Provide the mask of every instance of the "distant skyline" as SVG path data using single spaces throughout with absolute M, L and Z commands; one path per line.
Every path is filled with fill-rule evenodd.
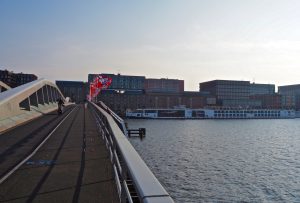
M 270 83 L 280 85 L 300 84 L 300 1 L 294 0 L 191 0 L 187 1 L 179 0 L 169 0 L 153 1 L 147 0 L 109 1 L 93 0 L 89 1 L 77 0 L 0 0 L 0 69 L 6 68 L 15 72 L 32 73 L 50 80 L 80 80 L 87 81 L 88 73 L 120 73 L 126 75 L 143 75 L 149 78 L 172 78 L 185 80 L 185 90 L 198 90 L 200 82 L 217 79 L 246 80 L 258 83 Z

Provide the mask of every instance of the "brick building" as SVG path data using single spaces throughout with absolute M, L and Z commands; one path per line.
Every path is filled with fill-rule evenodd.
M 252 100 L 260 101 L 261 103 L 261 104 L 260 108 L 269 109 L 280 109 L 281 107 L 281 95 L 277 94 L 257 94 L 255 95 L 251 95 L 250 98 Z
M 165 78 L 159 79 L 148 79 L 148 77 L 145 81 L 145 87 L 144 87 L 146 92 L 170 92 L 177 93 L 184 92 L 184 80 L 172 79 L 163 79 Z
M 148 108 L 159 109 L 172 108 L 178 106 L 184 106 L 188 108 L 203 108 L 206 104 L 206 96 L 205 96 L 198 92 L 184 92 L 180 93 L 150 92 L 146 93 L 133 91 L 126 91 L 123 93 L 118 93 L 117 91 L 109 90 L 103 90 L 98 96 L 98 101 L 101 100 L 113 110 L 119 114 L 124 116 L 127 109 L 131 109 L 132 110 L 142 108 Z

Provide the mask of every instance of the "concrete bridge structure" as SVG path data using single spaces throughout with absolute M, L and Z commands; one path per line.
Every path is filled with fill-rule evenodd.
M 10 89 L 12 88 L 10 87 L 6 84 L 4 82 L 0 81 L 0 93 Z
M 168 203 L 173 201 L 169 195 L 129 142 L 126 133 L 124 121 L 102 103 L 96 104 L 91 102 L 80 104 L 66 104 L 62 115 L 57 115 L 56 110 L 56 98 L 64 98 L 56 85 L 43 79 L 0 93 L 0 124 L 1 128 L 0 139 L 0 202 L 134 202 L 157 203 Z

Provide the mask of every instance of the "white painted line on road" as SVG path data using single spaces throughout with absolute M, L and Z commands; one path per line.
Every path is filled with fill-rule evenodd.
M 58 124 L 42 142 L 43 143 L 40 143 L 36 149 L 22 161 L 11 170 L 5 175 L 0 179 L 0 184 L 1 184 L 10 176 L 17 170 L 27 161 L 33 156 L 36 154 L 36 153 L 44 144 L 51 136 L 57 129 L 67 118 L 74 110 L 78 108 L 78 106 L 76 106 L 76 107 L 72 109 L 72 111 L 68 113 L 64 119 Z

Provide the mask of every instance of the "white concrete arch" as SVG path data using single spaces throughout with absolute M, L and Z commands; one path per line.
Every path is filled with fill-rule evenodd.
M 56 99 L 60 98 L 65 99 L 65 98 L 57 86 L 53 83 L 45 79 L 40 79 L 35 81 L 25 84 L 15 88 L 10 89 L 4 92 L 0 93 L 0 132 L 1 132 L 15 126 L 48 112 L 55 110 L 57 107 Z
M 4 83 L 5 82 L 0 81 L 0 93 L 10 89 L 12 88 L 10 87 Z

